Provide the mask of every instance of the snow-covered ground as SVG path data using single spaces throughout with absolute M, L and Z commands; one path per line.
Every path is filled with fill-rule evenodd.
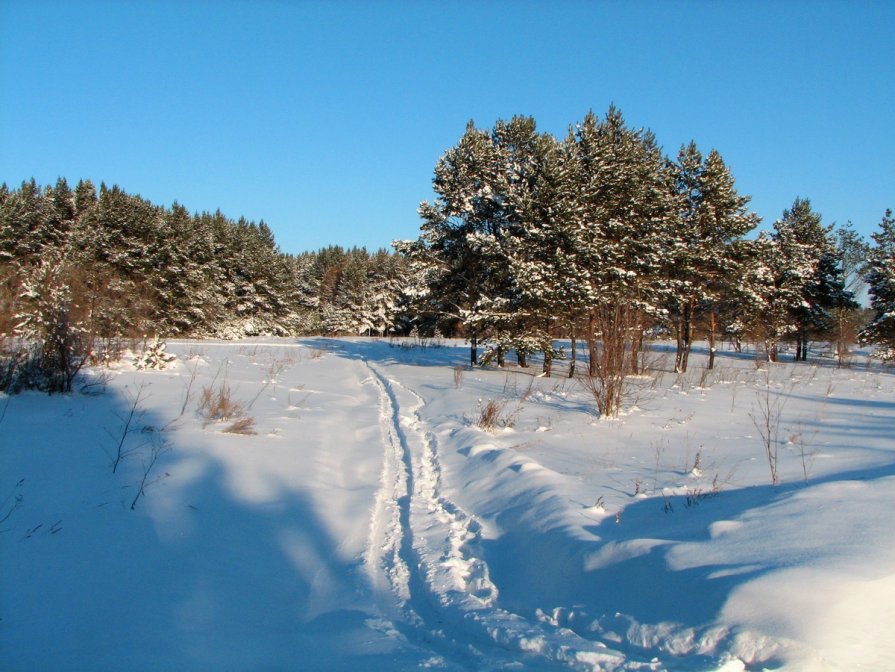
M 29 393 L 0 400 L 0 670 L 550 670 L 895 670 L 895 375 L 860 358 L 841 370 L 831 361 L 757 368 L 751 356 L 722 352 L 715 372 L 704 372 L 704 353 L 693 353 L 690 373 L 676 377 L 664 346 L 653 347 L 650 372 L 631 381 L 630 408 L 617 420 L 599 420 L 589 395 L 557 366 L 555 378 L 534 377 L 535 370 L 467 369 L 464 343 L 422 347 L 365 339 L 239 342 L 170 341 L 177 360 L 169 370 L 140 372 L 127 362 L 87 373 L 93 385 L 70 396 Z M 224 383 L 243 408 L 249 434 L 227 433 L 234 419 L 210 421 L 199 412 L 203 390 L 219 392 Z M 477 425 L 481 411 L 493 400 L 502 421 L 490 432 Z M 776 455 L 777 485 L 773 485 L 768 441 Z

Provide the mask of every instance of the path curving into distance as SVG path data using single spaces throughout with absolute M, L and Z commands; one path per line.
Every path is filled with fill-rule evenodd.
M 418 413 L 425 403 L 418 393 L 388 376 L 379 366 L 363 361 L 371 376 L 364 381 L 377 387 L 380 403 L 379 415 L 383 449 L 383 462 L 380 485 L 375 500 L 365 558 L 366 571 L 383 614 L 412 645 L 432 651 L 439 665 L 471 669 L 556 669 L 601 670 L 624 669 L 625 655 L 585 639 L 570 630 L 529 620 L 499 607 L 499 589 L 491 580 L 487 564 L 478 551 L 481 529 L 475 518 L 444 496 L 441 486 L 442 475 L 436 438 Z

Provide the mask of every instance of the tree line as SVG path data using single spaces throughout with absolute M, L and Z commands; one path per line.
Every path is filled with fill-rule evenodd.
M 267 224 L 230 219 L 219 211 L 190 214 L 182 205 L 159 206 L 117 187 L 82 180 L 72 189 L 63 177 L 55 185 L 41 187 L 32 179 L 14 190 L 0 184 L 0 390 L 14 385 L 67 390 L 75 373 L 86 360 L 117 350 L 122 337 L 138 338 L 149 335 L 231 338 L 258 335 L 357 334 L 384 335 L 400 321 L 395 315 L 403 262 L 400 257 L 382 250 L 371 254 L 361 247 L 348 250 L 335 246 L 295 256 L 281 253 Z
M 606 413 L 617 407 L 623 377 L 640 369 L 643 339 L 660 335 L 675 339 L 677 371 L 686 371 L 693 341 L 708 340 L 710 369 L 719 340 L 756 342 L 769 359 L 776 360 L 781 343 L 793 343 L 796 359 L 806 360 L 812 340 L 832 341 L 840 354 L 856 339 L 880 345 L 881 356 L 895 358 L 895 223 L 887 211 L 870 246 L 849 226 L 826 225 L 807 199 L 797 198 L 770 230 L 753 235 L 760 219 L 748 209 L 749 197 L 738 193 L 732 173 L 717 150 L 705 154 L 691 141 L 672 158 L 665 156 L 651 131 L 629 127 L 617 107 L 600 117 L 590 112 L 561 139 L 538 130 L 534 118 L 519 116 L 482 130 L 470 122 L 460 139 L 434 166 L 435 200 L 420 205 L 421 229 L 418 239 L 394 242 L 397 253 L 334 246 L 297 255 L 282 254 L 268 225 L 206 212 L 190 214 L 181 204 L 161 207 L 118 187 L 82 180 L 72 189 L 64 178 L 43 188 L 30 179 L 14 190 L 0 184 L 0 341 L 3 351 L 0 382 L 5 390 L 24 359 L 65 369 L 74 352 L 94 358 L 121 336 L 378 335 L 407 333 L 461 335 L 470 341 L 470 363 L 504 363 L 511 352 L 523 367 L 539 352 L 548 376 L 556 358 L 569 358 L 569 374 L 586 373 L 606 392 Z M 870 322 L 854 298 L 866 283 L 871 300 Z M 586 370 L 578 368 L 579 349 L 587 349 Z M 570 353 L 556 346 L 557 339 L 570 339 Z
M 824 224 L 807 199 L 797 198 L 770 230 L 747 239 L 760 222 L 748 209 L 749 197 L 737 193 L 733 176 L 717 150 L 704 155 L 692 141 L 671 158 L 664 155 L 651 131 L 629 127 L 618 108 L 611 107 L 602 119 L 590 112 L 561 139 L 538 131 L 534 118 L 519 116 L 482 130 L 470 122 L 456 146 L 449 149 L 434 167 L 435 201 L 421 204 L 422 231 L 416 240 L 397 242 L 397 248 L 410 262 L 415 318 L 431 328 L 463 333 L 470 340 L 470 364 L 479 362 L 478 344 L 485 343 L 484 359 L 501 363 L 513 351 L 523 367 L 534 352 L 543 353 L 544 372 L 549 375 L 553 359 L 566 354 L 555 349 L 556 338 L 571 338 L 570 375 L 574 374 L 579 340 L 588 350 L 588 371 L 605 392 L 606 413 L 618 408 L 623 377 L 639 370 L 642 340 L 647 333 L 666 332 L 676 340 L 676 369 L 684 372 L 696 333 L 708 340 L 710 369 L 719 338 L 757 341 L 770 360 L 777 360 L 780 343 L 794 342 L 796 359 L 806 360 L 812 339 L 833 340 L 841 353 L 860 327 L 863 315 L 854 296 L 864 278 L 869 282 L 875 318 L 860 334 L 867 341 L 892 344 L 891 288 L 892 283 L 891 214 L 887 213 L 872 252 L 850 225 L 838 229 Z

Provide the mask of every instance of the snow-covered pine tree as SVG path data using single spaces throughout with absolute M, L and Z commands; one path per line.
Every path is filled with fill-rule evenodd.
M 755 312 L 752 316 L 752 331 L 764 341 L 766 354 L 770 361 L 777 361 L 779 344 L 783 339 L 796 338 L 800 346 L 807 340 L 811 305 L 806 295 L 815 278 L 821 257 L 828 245 L 828 231 L 820 224 L 820 216 L 813 212 L 807 199 L 796 198 L 791 209 L 784 210 L 783 217 L 774 224 L 774 231 L 769 235 L 763 232 L 751 245 L 750 263 L 752 267 L 744 274 L 753 281 L 745 284 L 761 298 L 754 304 Z M 801 346 L 796 357 L 801 358 Z
M 396 330 L 396 326 L 399 295 L 403 279 L 403 265 L 400 256 L 389 254 L 386 250 L 382 249 L 371 255 L 368 261 L 368 283 L 369 289 L 364 308 L 365 319 L 369 327 L 370 335 L 376 335 L 383 336 Z
M 870 253 L 870 248 L 865 239 L 854 229 L 851 221 L 836 228 L 836 245 L 844 282 L 844 289 L 850 293 L 853 299 L 861 294 L 867 286 L 863 274 L 867 266 Z M 833 318 L 838 364 L 842 366 L 850 345 L 856 341 L 864 320 L 863 311 L 859 303 L 855 302 L 853 304 L 837 305 L 833 307 L 831 313 Z
M 288 263 L 277 248 L 270 229 L 263 221 L 257 224 L 242 218 L 235 222 L 215 216 L 213 220 L 215 235 L 215 257 L 220 279 L 219 292 L 223 300 L 224 317 L 220 329 L 225 336 L 273 334 L 285 335 L 294 316 L 286 299 L 291 278 Z
M 75 196 L 64 177 L 60 177 L 54 187 L 45 187 L 45 198 L 47 202 L 47 219 L 45 223 L 44 246 L 50 246 L 56 249 L 63 249 L 66 245 L 69 232 L 73 225 L 76 218 Z
M 693 339 L 694 322 L 702 314 L 706 315 L 710 354 L 708 368 L 713 367 L 721 301 L 738 281 L 739 271 L 734 244 L 757 225 L 758 217 L 745 209 L 751 198 L 737 194 L 732 175 L 718 152 L 713 149 L 704 160 L 695 143 L 691 143 L 680 150 L 677 161 L 672 166 L 678 198 L 679 220 L 673 230 L 674 240 L 671 270 L 669 318 L 677 337 L 676 371 L 685 372 Z
M 860 342 L 878 344 L 878 356 L 887 361 L 895 360 L 895 219 L 891 210 L 887 210 L 879 226 L 879 230 L 870 235 L 874 243 L 871 249 L 869 262 L 866 273 L 874 316 L 870 322 L 860 333 Z
M 471 237 L 471 242 L 486 265 L 490 268 L 489 293 L 482 298 L 474 310 L 475 318 L 473 323 L 480 332 L 490 334 L 489 356 L 503 366 L 505 353 L 515 349 L 520 366 L 527 366 L 530 355 L 539 350 L 546 351 L 548 363 L 552 352 L 550 340 L 546 306 L 528 276 L 531 268 L 526 269 L 526 262 L 536 259 L 541 250 L 527 235 L 538 216 L 535 206 L 543 165 L 544 143 L 532 117 L 515 116 L 509 122 L 499 119 L 490 133 L 495 152 L 494 182 L 492 200 L 497 206 L 494 210 L 494 222 L 489 230 Z
M 637 368 L 637 359 L 646 320 L 659 317 L 668 292 L 667 278 L 672 244 L 671 232 L 677 211 L 672 175 L 652 133 L 627 127 L 619 109 L 612 106 L 601 121 L 590 112 L 577 127 L 575 137 L 578 156 L 575 174 L 577 198 L 574 209 L 580 263 L 584 272 L 578 275 L 588 283 L 589 321 L 587 333 L 591 362 L 591 374 L 605 378 L 604 386 L 610 384 L 613 390 L 602 412 L 612 415 L 620 409 L 623 379 L 626 373 Z M 595 337 L 599 333 L 601 337 L 599 352 Z
M 101 185 L 98 193 L 90 181 L 81 180 L 73 192 L 61 177 L 53 187 L 40 188 L 33 179 L 14 192 L 0 187 L 0 331 L 10 333 L 11 317 L 19 300 L 20 278 L 50 252 L 63 255 L 73 304 L 84 310 L 90 331 L 102 337 L 157 332 L 168 334 L 232 332 L 234 323 L 255 325 L 263 333 L 289 333 L 299 324 L 296 309 L 300 308 L 289 260 L 276 248 L 272 233 L 264 223 L 234 223 L 219 213 L 190 217 L 178 203 L 168 210 L 118 188 Z M 239 315 L 238 307 L 251 317 Z
M 537 351 L 543 352 L 543 373 L 550 376 L 553 359 L 565 354 L 552 346 L 557 329 L 573 332 L 573 315 L 584 302 L 585 293 L 575 271 L 574 220 L 572 216 L 574 186 L 571 179 L 569 156 L 573 155 L 551 135 L 537 132 L 534 119 L 515 116 L 509 123 L 498 121 L 493 134 L 503 160 L 506 186 L 505 234 L 502 240 L 504 253 L 500 263 L 509 273 L 506 300 L 511 313 L 509 347 L 513 347 L 523 357 Z
M 292 303 L 295 314 L 295 326 L 296 334 L 302 335 L 307 334 L 320 333 L 323 328 L 320 316 L 320 307 L 319 284 L 315 271 L 318 254 L 314 252 L 305 252 L 288 258 L 290 270 L 293 299 Z
M 810 338 L 829 339 L 840 341 L 841 330 L 837 330 L 837 315 L 846 315 L 860 307 L 853 294 L 847 287 L 841 252 L 830 235 L 828 248 L 820 256 L 814 276 L 804 290 L 806 319 L 807 324 L 802 333 L 801 346 L 797 348 L 797 357 L 802 361 L 807 361 Z
M 477 347 L 480 339 L 488 336 L 487 326 L 482 325 L 478 313 L 483 301 L 494 295 L 497 278 L 491 265 L 481 255 L 485 246 L 501 225 L 503 202 L 502 175 L 496 149 L 489 133 L 475 128 L 471 120 L 458 144 L 446 152 L 437 163 L 434 171 L 433 188 L 437 196 L 433 203 L 423 202 L 419 210 L 422 221 L 420 237 L 415 241 L 400 241 L 395 248 L 408 258 L 426 282 L 425 303 L 420 304 L 420 309 L 432 312 L 445 328 L 463 327 L 470 342 L 470 360 L 472 364 L 478 363 Z
M 51 394 L 70 392 L 74 379 L 91 353 L 93 337 L 84 322 L 82 312 L 74 302 L 70 282 L 69 267 L 61 252 L 53 250 L 47 252 L 38 264 L 27 268 L 21 283 L 21 298 L 15 331 L 28 350 L 28 357 L 19 364 L 19 370 L 13 385 L 13 391 L 24 388 L 40 389 Z
M 98 201 L 98 198 L 95 186 L 91 181 L 81 179 L 78 183 L 74 191 L 74 198 L 75 218 L 78 219 L 88 211 L 95 207 Z
M 149 369 L 154 370 L 163 370 L 176 360 L 176 355 L 166 352 L 167 344 L 156 335 L 151 342 L 147 345 L 142 353 L 134 358 L 133 362 L 136 369 L 141 370 Z
M 29 181 L 23 181 L 20 188 L 9 193 L 0 209 L 0 262 L 14 262 L 21 267 L 39 265 L 41 252 L 49 239 L 48 222 L 50 218 L 51 203 L 48 203 L 41 189 L 33 178 Z
M 813 211 L 808 199 L 797 198 L 790 210 L 785 210 L 782 220 L 775 225 L 777 238 L 783 243 L 783 249 L 791 254 L 793 262 L 789 269 L 782 269 L 784 274 L 791 274 L 794 288 L 800 281 L 801 287 L 797 290 L 800 300 L 795 300 L 789 309 L 795 329 L 793 335 L 796 341 L 795 360 L 807 361 L 810 337 L 813 333 L 830 331 L 833 325 L 829 310 L 838 305 L 847 306 L 853 303 L 853 298 L 846 292 L 837 250 L 832 233 L 833 225 L 823 226 L 821 215 Z M 800 259 L 804 261 L 804 276 L 798 277 Z
M 141 198 L 129 195 L 115 185 L 110 189 L 101 183 L 99 199 L 82 210 L 69 235 L 67 254 L 82 275 L 77 300 L 88 307 L 98 335 L 105 337 L 124 334 L 135 335 L 144 332 L 153 316 L 154 295 L 152 279 L 146 276 L 155 270 L 147 254 L 147 247 L 157 232 L 156 218 L 161 217 L 161 210 Z
M 179 335 L 208 333 L 212 320 L 208 310 L 212 274 L 208 269 L 211 253 L 210 244 L 199 218 L 193 218 L 183 206 L 176 202 L 164 214 L 159 226 L 160 242 L 153 248 L 155 267 L 155 295 L 154 324 L 157 330 L 167 335 Z
M 327 332 L 333 335 L 344 334 L 355 335 L 368 334 L 372 327 L 365 310 L 370 291 L 367 272 L 368 256 L 365 248 L 353 248 L 346 255 L 340 271 L 338 284 L 334 286 L 334 293 L 324 320 Z

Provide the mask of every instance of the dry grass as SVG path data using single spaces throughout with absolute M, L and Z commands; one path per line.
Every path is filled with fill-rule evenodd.
M 508 399 L 492 399 L 485 402 L 480 401 L 475 424 L 484 430 L 490 432 L 496 429 L 510 427 L 514 426 L 516 419 L 522 408 L 522 401 L 518 402 L 513 410 L 507 411 Z
M 491 431 L 499 425 L 500 419 L 506 406 L 506 400 L 495 400 L 491 399 L 484 403 L 480 403 L 478 417 L 476 423 L 480 428 L 486 431 Z
M 222 422 L 241 417 L 244 413 L 244 407 L 240 402 L 232 400 L 230 386 L 224 381 L 216 388 L 212 386 L 203 388 L 198 406 L 199 413 L 204 419 L 206 424 L 214 422 Z
M 245 416 L 236 420 L 223 430 L 224 433 L 246 435 L 253 435 L 257 434 L 255 427 L 255 419 L 250 416 Z
M 247 435 L 255 435 L 255 419 L 251 416 L 246 415 L 246 410 L 243 404 L 231 398 L 231 389 L 225 381 L 215 388 L 214 385 L 203 388 L 198 407 L 199 414 L 204 418 L 203 428 L 211 423 L 231 422 L 228 426 L 221 431 L 225 433 Z

